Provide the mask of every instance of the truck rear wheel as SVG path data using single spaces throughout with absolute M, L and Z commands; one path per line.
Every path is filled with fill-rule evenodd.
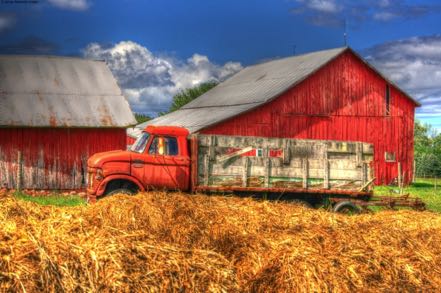
M 355 204 L 349 201 L 343 201 L 336 203 L 333 208 L 333 212 L 350 215 L 357 214 L 359 214 L 361 211 Z
M 304 208 L 313 208 L 313 207 L 308 201 L 300 199 L 290 199 L 292 200 L 287 200 L 288 203 L 294 204 L 300 206 L 302 206 Z

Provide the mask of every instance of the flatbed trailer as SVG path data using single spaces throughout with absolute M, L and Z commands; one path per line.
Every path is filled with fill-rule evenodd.
M 293 200 L 305 202 L 311 205 L 327 205 L 337 211 L 349 211 L 354 212 L 358 207 L 365 209 L 369 206 L 382 206 L 390 208 L 401 207 L 410 207 L 416 209 L 424 209 L 425 205 L 420 199 L 407 196 L 374 196 L 373 189 L 374 174 L 372 164 L 374 151 L 372 143 L 354 142 L 276 138 L 205 135 L 198 134 L 191 137 L 192 177 L 193 191 L 209 193 L 229 193 L 281 200 Z

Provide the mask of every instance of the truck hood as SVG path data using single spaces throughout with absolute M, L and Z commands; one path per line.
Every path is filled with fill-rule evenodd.
M 112 151 L 97 153 L 91 156 L 88 160 L 88 165 L 89 167 L 98 168 L 102 168 L 103 164 L 107 162 L 113 161 L 124 162 L 130 162 L 131 158 L 131 152 L 127 151 L 117 150 L 116 151 Z

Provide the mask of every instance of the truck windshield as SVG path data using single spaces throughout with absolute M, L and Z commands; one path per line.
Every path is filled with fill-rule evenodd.
M 148 141 L 149 135 L 150 137 L 149 133 L 145 132 L 143 132 L 137 139 L 133 145 L 132 145 L 130 150 L 134 152 L 140 153 L 144 152 L 146 145 Z

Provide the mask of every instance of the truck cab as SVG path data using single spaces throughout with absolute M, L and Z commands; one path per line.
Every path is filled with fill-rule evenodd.
M 94 201 L 97 197 L 109 194 L 120 193 L 133 194 L 139 191 L 155 189 L 162 190 L 161 189 L 187 191 L 190 187 L 190 158 L 189 147 L 187 138 L 189 134 L 188 130 L 180 127 L 160 126 L 147 126 L 146 128 L 133 145 L 127 150 L 121 150 L 94 154 L 88 161 L 88 186 L 87 191 L 89 200 Z

